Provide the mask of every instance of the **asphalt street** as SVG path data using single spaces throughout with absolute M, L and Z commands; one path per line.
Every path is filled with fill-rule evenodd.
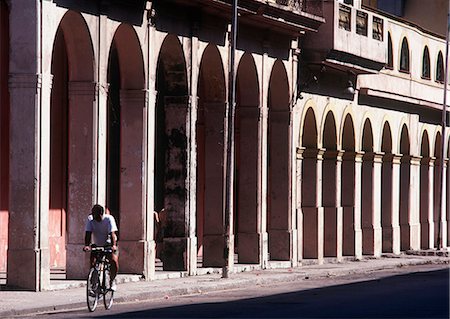
M 112 310 L 106 311 L 101 303 L 95 313 L 89 313 L 86 308 L 62 312 L 56 312 L 37 315 L 38 319 L 77 318 L 449 318 L 449 270 L 447 265 L 421 265 L 339 277 L 331 278 L 306 279 L 287 283 L 248 286 L 237 289 L 184 296 L 167 297 L 143 302 L 131 302 L 114 304 Z

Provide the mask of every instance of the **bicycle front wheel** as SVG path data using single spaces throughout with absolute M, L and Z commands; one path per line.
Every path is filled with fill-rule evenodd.
M 89 272 L 89 273 L 87 281 L 87 305 L 90 312 L 94 312 L 96 308 L 98 303 L 99 293 L 99 283 L 100 285 L 99 278 L 100 280 L 98 271 L 94 268 L 91 268 Z
M 109 269 L 105 269 L 103 273 L 103 285 L 104 289 L 103 298 L 105 308 L 108 310 L 112 307 L 114 298 L 114 292 L 111 288 L 110 271 Z

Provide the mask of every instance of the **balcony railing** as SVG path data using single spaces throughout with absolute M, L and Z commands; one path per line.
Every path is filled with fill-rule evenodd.
M 295 10 L 304 12 L 318 16 L 323 17 L 323 0 L 275 0 L 276 4 L 287 6 Z

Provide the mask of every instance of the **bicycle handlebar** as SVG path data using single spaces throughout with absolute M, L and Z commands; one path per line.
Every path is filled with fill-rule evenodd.
M 113 250 L 111 246 L 101 246 L 91 245 L 90 251 L 93 252 L 97 252 L 112 253 L 113 251 Z

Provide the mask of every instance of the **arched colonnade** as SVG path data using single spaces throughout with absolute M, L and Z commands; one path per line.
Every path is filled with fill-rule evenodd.
M 226 122 L 228 68 L 227 43 L 202 42 L 198 36 L 184 37 L 162 32 L 150 25 L 136 27 L 109 20 L 107 36 L 97 39 L 95 25 L 85 14 L 59 9 L 60 21 L 53 21 L 54 32 L 46 33 L 43 57 L 40 126 L 43 132 L 37 138 L 42 146 L 34 152 L 40 156 L 42 180 L 37 195 L 39 202 L 26 200 L 26 193 L 11 198 L 9 236 L 20 232 L 31 235 L 8 246 L 8 270 L 14 267 L 25 257 L 38 251 L 30 248 L 32 225 L 19 222 L 30 210 L 39 212 L 39 255 L 38 280 L 23 277 L 20 271 L 8 272 L 8 284 L 37 289 L 48 288 L 50 269 L 65 269 L 68 278 L 84 278 L 86 260 L 79 257 L 84 240 L 84 221 L 93 203 L 103 203 L 117 219 L 120 229 L 121 271 L 154 277 L 156 257 L 160 258 L 165 270 L 185 270 L 194 275 L 199 267 L 223 266 L 224 129 Z M 433 247 L 437 234 L 437 208 L 431 204 L 438 197 L 437 165 L 447 165 L 438 158 L 441 138 L 434 128 L 423 129 L 420 157 L 412 151 L 412 136 L 408 125 L 385 120 L 380 132 L 371 117 L 355 118 L 354 112 L 331 107 L 319 116 L 318 107 L 308 103 L 293 105 L 296 63 L 289 48 L 284 59 L 277 59 L 275 54 L 238 52 L 235 148 L 234 234 L 233 249 L 238 264 L 257 264 L 267 268 L 270 262 L 284 262 L 291 267 L 308 258 L 322 261 L 324 257 L 363 256 L 413 249 Z M 164 207 L 166 211 L 164 233 L 162 255 L 156 254 L 153 212 Z M 24 102 L 22 78 L 12 71 L 11 107 Z M 34 170 L 34 162 L 27 160 L 13 153 L 11 175 L 24 166 Z M 416 194 L 418 177 L 429 176 L 428 183 L 420 184 L 429 196 Z M 22 181 L 13 180 L 10 192 L 21 192 Z M 22 141 L 13 127 L 11 143 Z M 445 215 L 440 226 L 445 239 L 447 232 Z M 13 113 L 11 121 L 19 120 L 20 113 Z M 295 114 L 303 114 L 298 122 Z

